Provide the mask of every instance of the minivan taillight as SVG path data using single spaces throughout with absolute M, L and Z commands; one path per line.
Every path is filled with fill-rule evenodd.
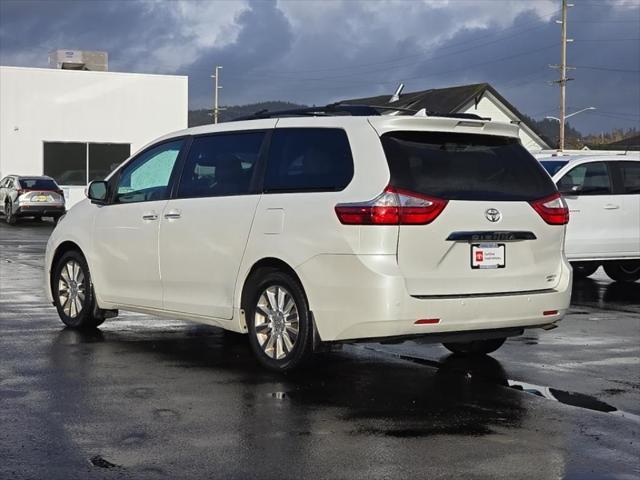
M 387 187 L 379 196 L 372 200 L 364 202 L 338 204 L 335 208 L 338 218 L 342 224 L 351 225 L 424 225 L 433 222 L 440 214 L 447 204 L 446 200 L 427 196 L 406 190 Z
M 559 193 L 557 193 L 550 196 L 534 201 L 529 202 L 531 205 L 538 213 L 547 224 L 554 225 L 566 225 L 569 221 L 569 210 L 565 201 Z

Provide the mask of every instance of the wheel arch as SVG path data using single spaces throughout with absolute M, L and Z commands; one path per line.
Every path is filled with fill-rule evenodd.
M 76 243 L 68 240 L 61 242 L 57 247 L 52 257 L 49 274 L 49 287 L 51 292 L 53 292 L 53 287 L 52 283 L 54 270 L 57 263 L 62 256 L 66 253 L 70 251 L 77 251 L 86 258 L 80 246 Z
M 289 274 L 298 282 L 302 289 L 305 299 L 311 311 L 311 307 L 303 282 L 295 270 L 288 263 L 281 259 L 274 257 L 265 257 L 255 262 L 246 274 L 242 284 L 242 289 L 240 293 L 240 308 L 243 308 L 246 303 L 247 298 L 246 297 L 248 289 L 247 290 L 248 283 L 253 275 L 260 270 L 276 270 L 285 272 Z

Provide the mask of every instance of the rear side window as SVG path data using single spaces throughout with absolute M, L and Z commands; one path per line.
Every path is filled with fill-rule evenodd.
M 559 180 L 558 187 L 561 192 L 578 196 L 585 195 L 606 195 L 611 193 L 610 178 L 606 163 L 602 162 L 592 162 L 579 165 L 572 169 Z
M 57 190 L 58 186 L 53 180 L 49 179 L 27 178 L 20 178 L 19 180 L 20 186 L 24 189 L 36 189 L 53 190 Z
M 555 185 L 538 161 L 514 138 L 485 135 L 433 132 L 398 131 L 382 135 L 382 143 L 390 169 L 392 186 L 431 196 L 449 200 L 498 200 L 527 201 L 543 198 L 556 192 Z
M 265 133 L 261 132 L 247 132 L 245 133 L 222 134 L 212 136 L 196 137 L 193 141 L 183 171 L 179 185 L 177 197 L 182 198 L 207 197 L 245 194 L 249 193 L 251 181 L 255 166 L 258 160 Z
M 272 137 L 264 183 L 264 192 L 330 191 L 338 191 L 344 189 L 349 183 L 353 176 L 353 161 L 348 139 L 345 131 L 341 129 L 319 128 L 284 128 L 275 130 Z
M 626 194 L 636 194 L 640 193 L 640 162 L 619 162 L 623 183 L 623 192 Z

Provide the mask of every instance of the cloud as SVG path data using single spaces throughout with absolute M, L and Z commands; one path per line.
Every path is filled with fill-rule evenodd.
M 557 113 L 558 90 L 547 83 L 558 76 L 548 65 L 559 61 L 558 0 L 490 0 L 268 1 L 146 1 L 142 2 L 1 0 L 0 5 L 0 64 L 46 66 L 47 51 L 54 48 L 103 49 L 109 51 L 111 70 L 189 74 L 191 107 L 210 106 L 212 68 L 222 64 L 222 103 L 244 103 L 276 99 L 318 104 L 338 99 L 392 92 L 398 82 L 406 82 L 408 91 L 474 82 L 489 81 L 524 112 L 540 116 Z M 610 67 L 628 71 L 640 70 L 640 3 L 636 0 L 605 0 L 597 2 L 577 2 L 569 14 L 569 33 L 577 40 L 569 46 L 569 61 L 575 65 Z M 568 95 L 570 107 L 597 106 L 599 110 L 575 118 L 576 126 L 586 132 L 618 126 L 637 126 L 640 121 L 640 78 L 637 73 L 580 68 L 570 73 L 576 80 L 569 84 Z

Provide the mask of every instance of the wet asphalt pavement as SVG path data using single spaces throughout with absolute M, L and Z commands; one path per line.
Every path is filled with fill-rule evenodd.
M 0 478 L 84 479 L 89 478 L 368 478 L 640 478 L 640 282 L 625 285 L 610 282 L 601 272 L 575 284 L 572 310 L 557 329 L 547 332 L 535 329 L 509 341 L 493 355 L 470 361 L 453 356 L 440 346 L 410 342 L 400 345 L 358 344 L 318 356 L 314 364 L 293 374 L 279 375 L 263 371 L 252 358 L 244 337 L 211 327 L 129 313 L 108 321 L 96 332 L 82 333 L 63 328 L 54 309 L 44 299 L 42 258 L 51 223 L 24 222 L 13 228 L 0 222 Z

